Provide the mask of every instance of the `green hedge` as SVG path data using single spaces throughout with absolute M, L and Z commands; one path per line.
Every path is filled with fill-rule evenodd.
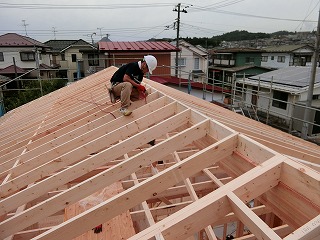
M 3 94 L 3 100 L 6 112 L 7 112 L 20 106 L 41 97 L 41 94 L 40 81 L 36 80 L 22 80 L 16 85 L 21 86 L 21 90 L 11 91 L 4 91 Z M 42 89 L 43 95 L 45 95 L 58 89 L 63 87 L 67 85 L 68 80 L 66 79 L 52 79 L 48 80 L 41 80 Z

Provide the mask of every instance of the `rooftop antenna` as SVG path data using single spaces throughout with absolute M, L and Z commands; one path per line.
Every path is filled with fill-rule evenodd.
M 102 36 L 102 31 L 100 30 L 104 29 L 101 27 L 96 29 L 100 31 L 100 38 L 102 39 L 103 35 Z
M 52 28 L 53 30 L 52 30 L 54 34 L 54 40 L 56 40 L 56 33 L 57 31 L 55 29 L 57 28 L 53 27 Z
M 27 28 L 26 27 L 30 24 L 26 24 L 26 20 L 22 20 L 24 28 L 25 28 L 25 35 L 28 36 L 27 32 Z
M 94 31 L 91 35 L 92 45 L 94 45 L 93 35 L 97 35 L 96 34 Z

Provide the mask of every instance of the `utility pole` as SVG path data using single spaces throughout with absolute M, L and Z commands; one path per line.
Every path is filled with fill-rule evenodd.
M 320 30 L 320 11 L 319 9 L 318 23 L 316 36 L 315 47 L 312 60 L 312 68 L 308 91 L 307 100 L 304 113 L 304 119 L 302 125 L 301 137 L 306 140 L 307 140 L 308 136 L 307 137 L 310 124 L 310 122 L 313 122 L 313 119 L 311 119 L 311 109 L 313 97 L 314 83 L 315 83 L 316 73 L 318 63 L 319 53 L 319 44 L 320 38 L 319 40 Z
M 176 48 L 179 48 L 179 40 L 180 24 L 180 12 L 188 13 L 187 12 L 185 9 L 181 10 L 181 3 L 178 3 L 178 4 L 173 11 L 174 11 L 178 12 L 178 16 L 176 24 L 177 33 L 176 42 Z M 178 55 L 178 51 L 176 52 L 175 67 L 175 76 L 178 77 L 178 62 L 179 64 L 178 60 L 179 56 Z M 187 7 L 189 7 L 188 5 Z

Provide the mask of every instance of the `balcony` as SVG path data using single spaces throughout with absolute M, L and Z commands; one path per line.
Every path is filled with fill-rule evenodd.
M 214 59 L 213 61 L 214 65 L 218 66 L 231 67 L 235 66 L 235 60 L 231 59 Z

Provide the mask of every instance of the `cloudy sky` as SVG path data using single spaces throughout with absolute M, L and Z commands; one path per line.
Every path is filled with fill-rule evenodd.
M 83 39 L 90 42 L 91 40 L 98 41 L 108 34 L 111 41 L 141 41 L 153 38 L 176 38 L 176 32 L 175 23 L 179 13 L 174 10 L 179 2 L 182 10 L 187 10 L 180 13 L 180 37 L 210 37 L 236 30 L 246 30 L 250 32 L 263 32 L 270 33 L 282 30 L 293 31 L 309 31 L 316 30 L 320 5 L 319 0 L 188 0 L 184 2 L 165 0 L 123 0 L 114 1 L 108 0 L 70 0 L 66 1 L 60 0 L 0 0 L 0 35 L 11 32 L 28 36 L 42 42 L 53 39 Z

